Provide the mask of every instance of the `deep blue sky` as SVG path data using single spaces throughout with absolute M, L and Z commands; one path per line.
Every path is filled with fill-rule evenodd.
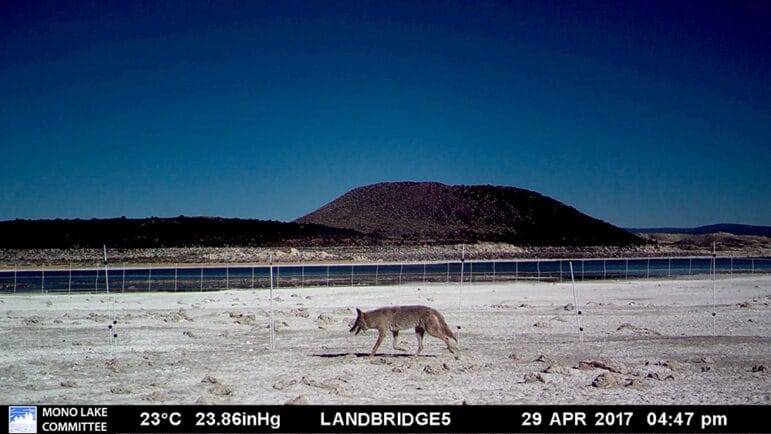
M 70 218 L 199 215 L 286 220 L 303 216 L 355 187 L 385 181 L 437 181 L 449 184 L 511 185 L 540 192 L 619 226 L 691 226 L 721 222 L 771 225 L 771 8 L 767 2 L 707 1 L 350 2 L 222 1 L 5 1 L 0 2 L 0 220 L 23 218 Z

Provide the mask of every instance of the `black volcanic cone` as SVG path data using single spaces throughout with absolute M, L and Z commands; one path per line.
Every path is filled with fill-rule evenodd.
M 431 182 L 400 182 L 376 184 L 355 189 L 317 210 L 296 220 L 296 223 L 316 224 L 355 231 L 402 241 L 443 243 L 487 241 L 507 242 L 515 244 L 565 246 L 592 245 L 626 245 L 642 243 L 640 239 L 627 231 L 586 215 L 553 199 L 532 191 L 507 186 L 452 186 Z

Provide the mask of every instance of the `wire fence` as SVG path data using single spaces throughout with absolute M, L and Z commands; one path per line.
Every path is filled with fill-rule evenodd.
M 395 285 L 407 283 L 452 282 L 514 282 L 522 280 L 553 281 L 569 280 L 571 262 L 576 280 L 631 279 L 663 279 L 704 277 L 712 274 L 726 276 L 738 274 L 771 273 L 771 257 L 715 257 L 695 256 L 690 257 L 579 259 L 545 259 L 481 260 L 360 264 L 250 265 L 236 264 L 230 265 L 133 267 L 113 264 L 88 268 L 70 268 L 9 269 L 0 271 L 0 294 L 40 292 L 102 292 L 108 289 L 115 292 L 162 291 L 213 291 L 227 289 L 257 289 L 273 287 L 277 288 L 300 287 Z M 106 281 L 105 269 L 110 278 Z

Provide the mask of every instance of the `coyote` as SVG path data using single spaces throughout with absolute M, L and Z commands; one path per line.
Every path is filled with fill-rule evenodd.
M 458 351 L 458 347 L 450 341 L 451 337 L 457 344 L 457 338 L 446 323 L 442 315 L 436 310 L 426 306 L 415 305 L 413 306 L 398 306 L 386 307 L 364 312 L 357 308 L 357 317 L 350 331 L 356 334 L 371 328 L 378 330 L 378 337 L 369 355 L 373 357 L 382 342 L 387 331 L 391 331 L 393 335 L 393 349 L 401 351 L 407 351 L 397 346 L 397 337 L 400 330 L 414 328 L 417 337 L 418 347 L 415 356 L 419 355 L 423 348 L 423 337 L 425 332 L 444 341 L 451 353 Z

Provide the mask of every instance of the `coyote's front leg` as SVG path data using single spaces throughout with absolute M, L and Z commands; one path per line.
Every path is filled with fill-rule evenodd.
M 384 331 L 380 330 L 378 332 L 378 337 L 374 346 L 372 350 L 369 355 L 370 357 L 374 356 L 377 350 L 381 344 L 384 338 Z

